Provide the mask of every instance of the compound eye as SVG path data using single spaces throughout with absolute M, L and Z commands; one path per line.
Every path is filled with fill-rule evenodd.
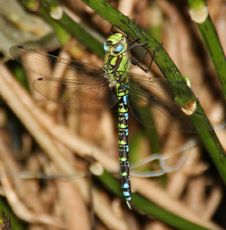
M 103 46 L 105 52 L 108 52 L 109 51 L 109 47 L 106 43 L 106 41 Z
M 121 44 L 117 45 L 114 49 L 115 54 L 116 53 L 120 53 L 124 48 L 123 44 Z

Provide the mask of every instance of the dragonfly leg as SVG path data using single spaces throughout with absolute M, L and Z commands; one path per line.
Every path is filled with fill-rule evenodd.
M 147 47 L 148 42 L 147 42 L 140 44 L 136 44 L 140 39 L 138 38 L 134 40 L 133 40 L 128 49 L 131 50 L 138 47 L 144 47 L 145 49 L 145 51 L 141 59 L 142 60 L 144 59 L 147 54 L 151 54 L 150 55 L 152 58 L 150 63 L 148 67 L 149 68 L 146 68 L 140 64 L 140 61 L 134 57 L 131 58 L 131 60 L 132 64 L 136 65 L 140 68 L 145 72 L 147 73 L 150 72 L 152 64 L 153 64 L 154 59 L 156 52 L 160 49 L 158 48 L 162 47 L 162 43 L 159 44 L 154 50 L 152 54 L 150 53 L 152 52 L 148 51 L 146 45 Z
M 116 26 L 112 25 L 110 30 L 109 34 L 112 35 L 114 34 L 116 29 L 114 28 L 118 28 Z
M 144 47 L 147 48 L 145 46 L 149 43 L 147 42 L 139 44 L 135 44 L 141 39 L 139 38 L 136 39 L 134 39 L 130 45 L 129 44 L 128 50 L 131 50 L 138 47 Z
M 148 69 L 141 65 L 139 60 L 133 57 L 131 59 L 132 64 L 135 65 L 136 65 L 140 68 L 145 72 L 146 72 L 146 73 L 150 71 L 150 68 L 148 68 Z
M 147 73 L 150 72 L 152 64 L 153 64 L 155 53 L 155 51 L 154 51 L 151 61 L 148 67 L 149 68 L 146 68 L 140 64 L 140 61 L 134 57 L 131 58 L 131 61 L 133 65 L 136 65 L 140 68 L 145 72 Z M 148 52 L 149 54 L 149 51 L 148 51 L 146 51 L 141 59 L 144 59 Z
M 148 68 L 146 68 L 142 65 L 141 65 L 139 60 L 137 58 L 133 57 L 131 59 L 132 64 L 136 65 L 140 68 L 145 72 L 147 73 L 150 72 L 151 67 L 154 59 L 155 54 L 155 50 L 153 53 L 153 55 L 146 49 L 146 45 L 149 43 L 147 42 L 140 44 L 136 44 L 140 39 L 138 38 L 134 40 L 133 40 L 129 47 L 129 50 L 131 50 L 138 47 L 144 47 L 145 49 L 145 51 L 142 57 L 141 56 L 141 60 L 143 60 L 147 54 L 151 54 L 150 55 L 152 58 L 151 62 Z
M 163 43 L 159 43 L 159 45 L 154 49 L 153 54 L 150 54 L 150 52 L 148 51 L 147 50 L 143 57 L 144 58 L 148 52 L 149 53 L 151 56 L 152 58 L 148 68 L 147 71 L 148 73 L 151 69 L 151 67 L 153 63 L 156 52 L 160 49 L 160 46 L 162 48 Z

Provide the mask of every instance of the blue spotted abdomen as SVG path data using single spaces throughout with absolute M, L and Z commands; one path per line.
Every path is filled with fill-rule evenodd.
M 129 172 L 129 155 L 128 134 L 128 94 L 127 90 L 123 90 L 125 91 L 120 93 L 123 94 L 120 98 L 118 106 L 118 136 L 119 156 L 120 166 L 121 182 L 122 186 L 123 194 L 128 203 L 131 199 L 131 190 Z

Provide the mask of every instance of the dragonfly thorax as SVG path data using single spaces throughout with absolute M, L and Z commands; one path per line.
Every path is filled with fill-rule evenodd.
M 105 63 L 104 65 L 105 77 L 108 78 L 110 87 L 117 87 L 117 83 L 123 84 L 127 84 L 128 82 L 128 77 L 126 73 L 127 72 L 129 67 L 129 63 L 130 63 L 127 51 L 128 46 L 126 38 L 123 34 L 117 33 L 108 37 L 108 38 L 104 44 L 105 56 Z

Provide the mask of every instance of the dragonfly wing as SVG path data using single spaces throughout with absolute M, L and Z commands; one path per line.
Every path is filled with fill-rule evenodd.
M 117 103 L 117 99 L 114 94 L 108 86 L 107 83 L 88 80 L 86 76 L 81 79 L 59 79 L 55 78 L 41 77 L 35 80 L 32 85 L 35 90 L 43 96 L 48 99 L 61 104 L 67 109 L 71 111 L 96 112 L 113 106 Z
M 84 63 L 86 62 L 81 62 L 76 60 L 72 60 L 67 58 L 64 58 L 47 53 L 42 51 L 36 47 L 34 46 L 17 45 L 10 48 L 10 53 L 12 57 L 20 62 L 21 62 L 20 58 L 26 55 L 32 55 L 32 58 L 39 63 L 45 62 L 46 64 L 47 60 L 52 67 L 56 65 L 60 66 L 61 68 L 66 67 L 75 71 L 81 72 L 87 74 L 95 75 L 100 77 L 104 76 L 104 71 L 100 68 Z M 46 71 L 39 68 L 34 68 L 37 66 L 29 66 L 28 68 L 32 71 L 38 73 L 36 74 L 45 75 Z
M 173 99 L 172 95 L 165 79 L 150 79 L 149 77 L 135 74 L 129 74 L 131 75 L 129 88 L 130 104 L 132 104 L 132 112 L 135 116 L 142 124 L 155 127 L 158 129 L 165 129 L 167 125 L 170 130 L 177 131 L 181 131 L 185 133 L 195 133 L 195 131 L 187 116 L 182 112 L 181 108 L 177 106 Z M 152 122 L 148 122 L 142 114 L 151 114 Z
M 38 64 L 27 67 L 37 75 L 37 80 L 34 81 L 33 85 L 34 89 L 46 98 L 57 102 L 61 102 L 65 106 L 70 109 L 83 110 L 98 110 L 100 109 L 114 106 L 118 101 L 115 95 L 109 87 L 109 83 L 105 77 L 105 72 L 100 68 L 91 66 L 79 61 L 62 58 L 39 51 L 32 47 L 20 46 L 16 46 L 10 49 L 10 52 L 13 57 L 18 59 L 20 55 L 32 54 L 37 63 L 49 61 L 52 66 L 56 65 L 60 68 L 66 69 L 64 79 L 56 78 L 52 78 L 45 68 L 40 68 Z M 133 105 L 136 101 L 136 106 L 133 108 L 138 108 L 138 110 L 133 109 L 133 114 L 135 114 L 139 121 L 144 120 L 140 118 L 138 113 L 140 108 L 151 108 L 156 125 L 159 129 L 167 119 L 170 124 L 174 124 L 172 128 L 174 130 L 180 129 L 181 122 L 185 132 L 194 132 L 193 127 L 189 124 L 187 116 L 182 113 L 181 111 L 171 98 L 169 88 L 168 88 L 165 80 L 161 79 L 154 80 L 142 75 L 130 73 L 130 83 L 129 88 L 130 100 Z M 67 73 L 73 73 L 73 77 L 67 78 Z M 125 73 L 119 73 L 123 76 Z M 146 121 L 143 122 L 145 126 Z
M 23 46 L 15 46 L 10 49 L 10 53 L 14 58 L 18 59 L 19 56 L 27 55 L 31 54 L 34 61 L 34 63 L 44 63 L 49 62 L 50 66 L 57 66 L 58 69 L 62 69 L 64 74 L 63 78 L 59 78 L 49 77 L 51 76 L 49 72 L 46 68 L 40 68 L 38 64 L 34 65 L 28 67 L 31 72 L 35 74 L 36 78 L 32 84 L 34 89 L 45 98 L 62 104 L 69 110 L 91 111 L 92 110 L 96 111 L 114 106 L 117 102 L 115 95 L 109 87 L 109 84 L 106 78 L 104 78 L 105 72 L 101 68 L 95 67 L 79 61 L 62 58 L 39 51 L 35 48 Z

